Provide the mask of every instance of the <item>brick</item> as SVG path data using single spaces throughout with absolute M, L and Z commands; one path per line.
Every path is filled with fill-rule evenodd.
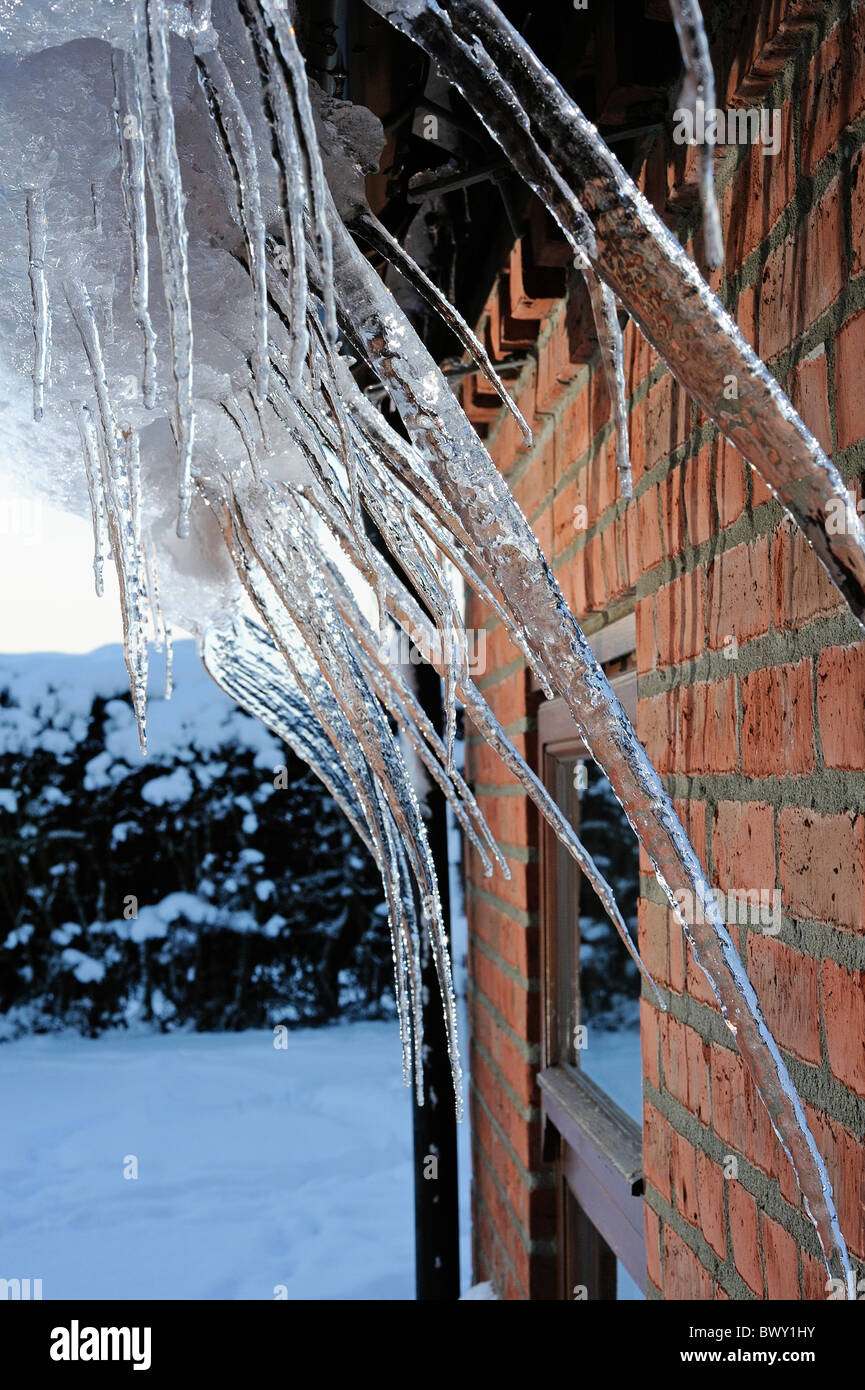
M 806 1116 L 818 1148 L 824 1158 L 835 1197 L 841 1228 L 851 1252 L 861 1259 L 865 1253 L 865 1165 L 863 1161 L 862 1141 L 838 1122 L 814 1110 L 810 1105 L 806 1105 Z
M 762 242 L 790 203 L 794 193 L 796 177 L 792 131 L 792 110 L 787 102 L 782 109 L 780 147 L 778 155 L 764 154 L 761 142 L 751 146 L 735 173 L 730 189 L 730 213 L 725 235 L 725 249 L 729 265 L 741 265 Z
M 552 491 L 554 479 L 554 446 L 550 444 L 532 458 L 531 462 L 520 480 L 512 489 L 515 498 L 527 518 L 533 517 L 544 500 Z
M 663 1234 L 664 1240 L 664 1297 L 668 1300 L 709 1300 L 712 1280 L 693 1252 L 670 1227 L 665 1226 Z
M 725 1205 L 724 1198 L 725 1180 L 721 1169 L 704 1152 L 698 1151 L 696 1157 L 701 1230 L 709 1245 L 723 1261 L 726 1257 Z
M 663 558 L 663 548 L 658 506 L 658 489 L 652 486 L 637 500 L 638 516 L 638 527 L 641 567 L 644 572 L 648 572 L 660 563 Z
M 746 499 L 746 463 L 736 449 L 724 437 L 719 437 L 718 444 L 716 479 L 716 494 L 720 526 L 724 528 L 732 525 L 743 512 Z
M 729 1145 L 733 1154 L 743 1154 L 765 1172 L 774 1175 L 778 1172 L 779 1146 L 764 1106 L 758 1096 L 752 1080 L 739 1055 L 712 1043 L 711 1050 L 712 1097 L 712 1113 L 715 1132 L 722 1142 Z
M 860 934 L 865 930 L 865 818 L 853 814 L 821 815 L 802 808 L 791 807 L 780 811 L 778 819 L 779 867 L 783 906 L 786 912 L 796 917 L 828 922 Z
M 711 684 L 703 683 L 683 689 L 681 693 L 680 715 L 681 725 L 681 765 L 679 770 L 688 773 L 721 773 L 734 771 L 738 767 L 737 716 L 734 677 L 724 681 L 718 681 Z
M 856 14 L 850 15 L 838 24 L 811 60 L 802 93 L 802 172 L 809 175 L 824 157 L 838 142 L 843 131 L 859 119 L 865 110 L 865 15 L 861 10 Z
M 712 446 L 708 444 L 703 446 L 694 458 L 688 459 L 684 465 L 684 483 L 683 487 L 688 539 L 691 545 L 696 547 L 708 540 L 713 530 L 711 464 Z
M 768 1300 L 799 1300 L 799 1265 L 797 1244 L 787 1231 L 764 1213 L 761 1218 L 763 1255 L 766 1275 L 766 1296 Z
M 674 808 L 688 834 L 691 843 L 701 863 L 706 864 L 708 856 L 708 844 L 706 814 L 706 804 L 698 799 L 678 799 L 674 801 Z
M 637 523 L 637 509 L 632 503 L 627 508 L 624 518 L 624 546 L 628 587 L 635 588 L 641 573 L 639 558 L 639 539 Z
M 651 1104 L 645 1104 L 643 1111 L 643 1155 L 645 1178 L 670 1203 L 672 1194 L 672 1134 L 667 1120 Z
M 702 968 L 695 960 L 692 950 L 687 949 L 686 956 L 686 983 L 687 993 L 696 1000 L 717 1011 L 719 1008 L 717 1000 Z
M 690 424 L 690 416 L 686 394 L 670 374 L 663 376 L 649 392 L 643 406 L 644 414 L 645 448 L 643 468 L 647 471 L 664 458 L 668 458 L 686 438 Z
M 813 1257 L 803 1249 L 801 1253 L 803 1277 L 804 1299 L 808 1301 L 826 1301 L 830 1292 L 829 1279 L 825 1265 L 821 1259 Z
M 819 731 L 824 764 L 828 767 L 857 771 L 865 769 L 865 645 L 858 644 L 850 647 L 824 649 L 819 655 L 817 673 L 817 698 Z
M 661 1232 L 659 1218 L 648 1203 L 644 1203 L 644 1212 L 646 1237 L 647 1271 L 648 1277 L 657 1288 L 661 1287 L 662 1282 L 660 1256 L 660 1242 Z
M 769 630 L 769 610 L 766 598 L 769 591 L 769 540 L 764 537 L 750 544 L 737 546 L 718 557 L 708 572 L 706 596 L 709 647 L 714 650 L 724 648 L 726 639 L 732 636 L 741 644 Z
M 680 738 L 679 715 L 679 690 L 675 690 L 639 700 L 638 709 L 638 735 L 649 757 L 661 774 L 671 771 L 679 760 Z
M 736 322 L 747 341 L 756 349 L 758 340 L 756 317 L 756 312 L 758 301 L 758 287 L 749 286 L 742 289 L 737 299 L 734 316 Z
M 747 940 L 747 968 L 768 1024 L 778 1044 L 806 1062 L 819 1063 L 821 1055 L 819 1023 L 818 966 L 814 959 L 800 954 L 777 939 L 751 931 Z
M 638 671 L 642 674 L 655 669 L 657 662 L 657 647 L 654 624 L 654 599 L 650 596 L 636 602 L 636 651 Z
M 709 1123 L 711 1118 L 709 1046 L 693 1029 L 682 1024 L 671 1015 L 662 1015 L 659 1025 L 665 1090 L 685 1108 L 692 1112 L 704 1123 Z
M 813 673 L 811 661 L 807 660 L 795 664 L 755 671 L 741 680 L 742 720 L 742 771 L 754 777 L 806 774 L 815 768 L 812 683 Z
M 846 969 L 831 959 L 825 959 L 821 969 L 823 1007 L 830 1067 L 835 1076 L 858 1095 L 865 1098 L 865 973 Z
M 773 621 L 776 628 L 792 630 L 818 617 L 827 616 L 840 608 L 843 601 L 814 553 L 791 521 L 785 520 L 778 528 L 773 540 L 772 562 Z
M 670 583 L 659 590 L 655 600 L 655 626 L 659 665 L 677 664 L 697 657 L 702 651 L 705 639 L 703 575 L 699 569 Z
M 822 343 L 795 368 L 791 374 L 789 394 L 793 404 L 803 421 L 827 453 L 832 454 L 832 432 L 828 394 L 827 360 L 824 347 Z
M 865 309 L 846 320 L 836 338 L 835 371 L 836 421 L 838 437 L 838 448 L 843 450 L 857 443 L 865 437 L 865 392 L 856 388 L 865 354 Z M 859 180 L 865 190 L 865 173 Z
M 638 901 L 638 936 L 640 953 L 649 972 L 656 981 L 666 985 L 670 983 L 669 956 L 668 909 L 641 897 Z
M 696 1157 L 695 1150 L 681 1134 L 674 1133 L 672 1137 L 672 1183 L 675 1208 L 689 1224 L 695 1227 L 699 1225 L 699 1207 L 697 1187 Z
M 751 3 L 740 3 L 728 23 L 728 30 L 731 36 L 735 35 L 738 18 L 738 41 L 735 46 L 728 76 L 728 100 L 734 103 L 761 103 L 792 56 L 801 47 L 803 31 L 823 10 L 823 0 L 773 0 L 756 10 Z
M 640 1000 L 640 1029 L 643 1076 L 658 1090 L 660 1086 L 658 1011 L 645 1000 Z
M 665 552 L 668 558 L 673 558 L 679 555 L 685 544 L 686 535 L 683 493 L 683 469 L 674 469 L 667 478 L 663 480 L 659 486 L 663 537 Z
M 748 463 L 747 468 L 747 474 L 750 478 L 751 484 L 751 506 L 753 511 L 765 504 L 773 504 L 775 500 L 771 491 L 758 472 Z
M 852 162 L 850 177 L 852 210 L 852 272 L 854 276 L 859 275 L 865 268 L 865 178 L 862 173 L 865 168 L 865 150 L 860 149 Z
M 750 1289 L 760 1298 L 763 1294 L 763 1278 L 760 1260 L 760 1243 L 757 1208 L 754 1198 L 737 1181 L 731 1180 L 728 1185 L 730 1230 L 734 1261 L 738 1272 Z
M 772 889 L 776 882 L 773 808 L 763 803 L 721 801 L 714 812 L 712 836 L 715 884 L 725 889 L 754 887 Z
M 846 282 L 846 261 L 844 243 L 843 201 L 840 178 L 836 178 L 828 187 L 820 202 L 769 256 L 762 277 L 760 312 L 760 351 L 765 360 L 770 360 L 806 331 L 838 297 Z M 818 265 L 821 273 L 813 272 Z
M 480 943 L 496 953 L 508 967 L 516 971 L 524 980 L 537 981 L 539 969 L 539 946 L 537 928 L 524 928 L 486 901 L 476 899 L 472 905 L 471 918 L 472 936 Z

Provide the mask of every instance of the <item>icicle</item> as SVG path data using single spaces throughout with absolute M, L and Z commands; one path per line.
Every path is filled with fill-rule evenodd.
M 707 976 L 794 1169 L 823 1246 L 829 1269 L 847 1281 L 850 1266 L 825 1167 L 809 1129 L 801 1103 L 701 867 L 662 784 L 569 610 L 534 536 L 493 463 L 454 400 L 436 366 L 399 308 L 333 213 L 337 300 L 399 411 L 411 439 L 424 454 L 450 504 L 457 511 L 531 643 L 537 645 L 559 691 L 565 698 L 581 735 L 604 773 L 649 856 L 670 903 L 681 916 L 676 894 L 682 889 L 703 906 L 705 922 L 685 925 L 696 957 Z
M 76 415 L 84 460 L 91 510 L 94 540 L 94 557 L 93 564 L 96 596 L 102 598 L 104 591 L 103 575 L 105 556 L 107 548 L 106 516 L 99 461 L 99 448 L 94 424 L 88 407 L 79 401 L 76 406 Z
M 309 195 L 298 129 L 299 116 L 293 97 L 289 93 L 279 61 L 267 32 L 263 17 L 255 0 L 250 0 L 250 14 L 245 8 L 243 13 L 267 76 L 267 96 L 270 106 L 276 145 L 275 156 L 281 179 L 283 202 L 282 211 L 286 241 L 283 249 L 290 286 L 289 326 L 292 337 L 290 377 L 299 381 L 308 346 L 307 325 L 307 253 L 305 227 L 305 216 Z
M 314 771 L 343 812 L 370 853 L 374 854 L 373 844 L 351 781 L 331 742 L 322 729 L 313 710 L 266 630 L 244 618 L 239 618 L 229 630 L 210 627 L 205 633 L 202 653 L 205 666 L 212 678 L 230 697 L 258 718 L 291 748 L 294 753 Z
M 223 399 L 220 403 L 222 409 L 235 426 L 239 433 L 248 457 L 255 479 L 259 478 L 260 467 L 254 439 L 249 422 L 236 397 Z
M 127 80 L 126 55 L 116 50 L 111 53 L 114 84 L 113 114 L 120 152 L 121 186 L 130 244 L 131 271 L 130 296 L 133 315 L 142 334 L 144 347 L 142 393 L 145 408 L 154 407 L 156 383 L 156 337 L 149 311 L 149 251 L 147 237 L 147 222 L 143 117 L 136 83 Z
M 610 289 L 599 279 L 587 258 L 582 258 L 580 266 L 588 290 L 611 401 L 614 426 L 617 469 L 622 497 L 627 500 L 632 497 L 632 478 L 629 448 L 629 425 L 627 392 L 625 379 L 623 339 L 617 313 L 615 297 Z
M 405 506 L 408 494 L 421 505 L 413 505 L 413 515 L 480 596 L 493 607 L 506 624 L 513 639 L 538 677 L 547 698 L 553 698 L 549 676 L 537 654 L 526 640 L 525 635 L 513 621 L 507 608 L 476 570 L 482 562 L 456 514 L 444 497 L 421 455 L 391 429 L 381 415 L 358 388 L 343 359 L 337 357 L 334 363 L 340 394 L 346 401 L 362 434 L 364 454 L 379 485 L 373 492 L 373 498 L 381 486 L 393 491 L 395 478 L 404 492 L 397 505 Z M 391 471 L 389 475 L 382 470 L 381 462 L 386 463 Z
M 174 688 L 174 670 L 173 665 L 174 643 L 173 631 L 170 625 L 166 624 L 165 629 L 165 665 L 164 698 L 167 701 L 171 699 Z
M 217 33 L 210 22 L 208 13 L 207 22 L 201 25 L 194 49 L 201 82 L 210 106 L 216 114 L 237 190 L 238 204 L 248 254 L 253 303 L 254 342 L 252 362 L 256 402 L 259 406 L 267 396 L 269 368 L 268 345 L 268 316 L 265 253 L 266 232 L 260 197 L 258 163 L 253 132 L 236 92 L 233 81 L 219 51 Z
M 188 536 L 192 489 L 191 470 L 194 433 L 193 382 L 193 341 L 188 273 L 188 244 L 180 166 L 176 148 L 174 118 L 169 79 L 168 18 L 165 0 L 134 0 L 134 66 L 135 81 L 142 117 L 147 170 L 155 212 L 170 333 L 175 394 L 174 424 L 179 456 L 179 506 L 177 533 L 182 539 Z
M 512 399 L 483 346 L 464 319 L 423 270 L 406 252 L 368 208 L 360 211 L 348 225 L 361 236 L 407 279 L 412 286 L 427 300 L 457 337 L 502 401 L 520 428 L 526 447 L 532 445 L 532 432 Z
M 697 125 L 701 107 L 703 115 L 715 108 L 715 83 L 709 47 L 698 0 L 671 0 L 672 14 L 686 71 L 679 101 L 693 113 Z M 724 260 L 723 236 L 714 183 L 714 146 L 704 140 L 697 145 L 697 161 L 700 196 L 703 219 L 704 247 L 707 264 L 712 270 L 721 267 Z
M 326 331 L 331 343 L 337 339 L 336 316 L 333 291 L 333 268 L 331 235 L 327 217 L 327 187 L 324 176 L 304 62 L 297 44 L 294 27 L 289 21 L 283 0 L 262 0 L 264 10 L 273 26 L 280 54 L 289 74 L 297 116 L 298 129 L 308 171 L 312 222 L 315 233 L 324 288 L 325 320 Z
M 796 521 L 859 622 L 865 626 L 865 533 L 836 470 L 690 259 L 604 143 L 594 127 L 491 0 L 454 0 L 447 16 L 433 0 L 421 5 L 414 0 L 366 0 L 367 4 L 418 41 L 450 76 L 518 170 L 537 192 L 566 231 L 573 223 L 575 194 L 565 181 L 573 179 L 579 204 L 592 220 L 586 250 L 595 268 L 678 379 L 766 482 Z M 532 179 L 534 170 L 554 164 L 553 177 Z M 470 36 L 471 45 L 453 31 L 453 23 Z M 532 110 L 531 129 L 523 121 L 525 110 Z
M 395 985 L 405 1085 L 411 1082 L 411 1044 L 407 944 L 413 935 L 409 923 L 414 911 L 403 860 L 399 856 L 390 813 L 381 807 L 366 769 L 358 759 L 351 729 L 300 641 L 291 648 L 292 661 L 287 668 L 284 647 L 279 650 L 265 630 L 240 617 L 228 633 L 211 628 L 204 636 L 203 660 L 210 675 L 229 695 L 270 727 L 320 778 L 374 858 L 382 876 L 388 906 L 393 948 Z M 289 669 L 296 660 L 302 673 Z M 288 629 L 282 628 L 285 643 Z
M 296 633 L 302 637 L 307 661 L 313 656 L 342 714 L 335 720 L 332 706 L 320 704 L 320 717 L 356 775 L 360 794 L 365 798 L 368 822 L 379 823 L 365 787 L 370 776 L 374 779 L 374 794 L 389 811 L 410 865 L 421 902 L 431 905 L 430 939 L 445 1007 L 445 1023 L 458 1100 L 460 1071 L 456 1032 L 456 1015 L 449 960 L 435 884 L 435 874 L 423 824 L 415 796 L 384 713 L 368 685 L 319 570 L 306 559 L 317 547 L 296 503 L 280 510 L 278 533 L 270 514 L 274 495 L 266 489 L 267 510 L 240 499 L 234 490 L 224 509 L 225 536 L 241 577 L 278 646 L 299 675 Z M 410 977 L 415 978 L 416 951 L 410 934 L 403 934 L 403 949 L 408 953 Z M 347 719 L 354 738 L 349 742 L 339 736 L 338 724 Z M 393 902 L 399 898 L 391 874 L 384 880 Z M 415 1033 L 416 1076 L 420 1052 L 420 1037 Z M 392 910 L 393 920 L 400 920 L 400 911 Z M 415 1000 L 416 1024 L 420 1008 Z
M 127 576 L 127 592 L 129 600 L 129 623 L 132 634 L 131 647 L 133 666 L 133 700 L 138 720 L 142 753 L 146 753 L 145 713 L 148 671 L 148 644 L 147 621 L 149 607 L 141 510 L 141 474 L 140 451 L 137 432 L 125 423 L 119 430 L 124 456 L 127 487 L 126 494 L 120 489 L 117 500 L 118 526 L 124 539 L 123 561 Z
M 44 411 L 44 392 L 48 377 L 50 354 L 50 305 L 45 270 L 47 243 L 47 230 L 43 192 L 39 189 L 28 192 L 26 200 L 26 214 L 28 237 L 29 274 L 33 309 L 34 356 L 32 373 L 33 385 L 33 419 L 38 422 L 42 419 Z
M 459 697 L 476 728 L 521 783 L 561 842 L 574 859 L 596 892 L 600 902 L 655 997 L 659 1008 L 666 1011 L 666 1005 L 639 954 L 617 905 L 613 892 L 570 824 L 546 790 L 507 737 L 483 697 L 470 679 L 463 677 L 458 686 Z M 377 572 L 389 611 L 405 632 L 419 640 L 424 652 L 434 653 L 434 629 L 416 602 L 380 559 L 376 559 Z M 363 558 L 348 544 L 347 551 L 353 561 L 363 569 Z M 345 530 L 339 530 L 339 539 L 346 544 Z M 432 665 L 441 665 L 432 658 Z
M 100 181 L 93 181 L 90 186 L 93 217 L 93 225 L 95 233 L 101 236 L 103 231 L 102 220 L 102 206 L 104 195 L 104 184 Z
M 96 398 L 100 429 L 98 438 L 103 497 L 113 556 L 119 582 L 124 638 L 124 652 L 142 753 L 146 754 L 146 697 L 148 662 L 145 613 L 146 589 L 140 531 L 140 486 L 137 438 L 130 429 L 121 435 L 112 406 L 100 340 L 91 302 L 83 283 L 74 277 L 63 283 L 64 293 L 86 354 Z
M 163 696 L 165 700 L 169 700 L 173 692 L 173 640 L 170 626 L 166 623 L 160 600 L 157 549 L 149 532 L 144 538 L 144 570 L 148 600 L 151 616 L 156 650 L 164 652 L 165 674 Z

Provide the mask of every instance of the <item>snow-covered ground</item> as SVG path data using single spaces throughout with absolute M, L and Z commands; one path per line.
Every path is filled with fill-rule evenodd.
M 398 1034 L 392 1023 L 363 1022 L 290 1032 L 284 1051 L 267 1031 L 224 1034 L 107 1035 L 92 1041 L 68 1034 L 25 1038 L 0 1046 L 0 1277 L 42 1279 L 45 1298 L 273 1299 L 278 1286 L 287 1299 L 413 1299 L 414 1247 L 410 1094 L 401 1085 Z M 468 1122 L 460 1127 L 462 1287 L 470 1283 Z M 607 1076 L 595 1075 L 623 1103 L 622 1082 L 639 1089 L 639 1076 L 627 1077 L 625 1040 L 611 1033 Z M 620 1269 L 619 1298 L 643 1297 Z M 135 1158 L 139 1177 L 123 1177 Z
M 289 1299 L 411 1299 L 415 1296 L 410 1094 L 401 1084 L 398 1034 L 393 1024 L 366 1022 L 290 1033 L 286 1050 L 276 1050 L 268 1031 L 228 1034 L 110 1035 L 91 1041 L 66 1035 L 25 1038 L 0 1047 L 0 1193 L 0 1277 L 42 1278 L 44 1298 L 273 1299 L 280 1284 Z M 138 1159 L 138 1178 L 123 1178 L 131 1155 Z

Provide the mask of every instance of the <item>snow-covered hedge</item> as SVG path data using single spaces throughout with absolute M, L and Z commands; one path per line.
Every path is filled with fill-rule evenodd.
M 317 779 L 268 731 L 233 705 L 208 679 L 190 642 L 176 652 L 176 686 L 170 702 L 150 694 L 148 759 L 140 757 L 121 651 L 111 647 L 87 656 L 42 655 L 0 658 L 0 1037 L 71 1026 L 89 1034 L 118 1024 L 205 1029 L 322 1021 L 342 1012 L 365 1016 L 391 1010 L 391 947 L 378 876 L 368 856 Z

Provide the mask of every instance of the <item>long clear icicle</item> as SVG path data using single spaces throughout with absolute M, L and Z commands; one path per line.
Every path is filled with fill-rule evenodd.
M 670 0 L 672 13 L 686 72 L 679 100 L 695 115 L 695 129 L 700 125 L 699 110 L 704 115 L 715 108 L 715 82 L 708 41 L 698 0 Z M 711 270 L 719 268 L 724 262 L 723 236 L 714 182 L 714 148 L 704 140 L 697 145 L 697 165 L 706 261 Z
M 266 98 L 269 103 L 275 140 L 275 154 L 282 190 L 285 245 L 283 251 L 288 269 L 290 288 L 289 322 L 291 335 L 290 374 L 292 381 L 300 379 L 308 346 L 307 318 L 308 298 L 308 281 L 305 219 L 309 195 L 299 129 L 299 113 L 286 81 L 259 5 L 253 0 L 243 10 L 252 42 L 266 75 Z
M 47 227 L 43 190 L 34 188 L 26 196 L 26 218 L 28 237 L 28 256 L 33 314 L 34 353 L 32 374 L 33 390 L 33 419 L 38 422 L 42 419 L 44 411 L 44 396 L 49 370 L 50 346 L 50 304 L 45 269 L 47 246 Z
M 79 402 L 76 407 L 76 416 L 84 461 L 91 511 L 94 542 L 94 554 L 93 565 L 96 596 L 101 598 L 104 593 L 104 565 L 107 546 L 107 523 L 99 457 L 99 445 L 91 413 L 86 404 Z
M 308 169 L 312 224 L 315 234 L 324 289 L 325 321 L 327 336 L 334 343 L 337 335 L 333 282 L 333 268 L 331 235 L 327 214 L 328 191 L 321 162 L 304 61 L 297 44 L 294 26 L 290 23 L 283 0 L 260 0 L 274 31 L 280 55 L 288 73 L 297 120 L 298 133 Z
M 63 283 L 65 297 L 82 342 L 87 359 L 96 399 L 99 425 L 98 443 L 104 508 L 120 590 L 125 657 L 142 754 L 146 753 L 146 700 L 148 665 L 146 630 L 146 587 L 141 540 L 140 499 L 140 480 L 137 441 L 131 431 L 121 434 L 111 400 L 101 343 L 90 298 L 82 281 L 72 276 Z
M 273 509 L 273 493 L 263 493 L 271 505 L 264 511 L 232 493 L 230 505 L 224 506 L 226 537 L 242 578 L 276 642 L 290 663 L 293 659 L 289 631 L 299 632 L 329 685 L 342 717 L 349 723 L 361 755 L 360 760 L 343 741 L 343 752 L 352 757 L 360 776 L 373 776 L 375 792 L 391 815 L 417 887 L 419 907 L 430 938 L 444 1005 L 449 1056 L 454 1074 L 458 1106 L 460 1068 L 456 1032 L 456 1014 L 450 965 L 431 856 L 416 797 L 384 714 L 348 642 L 321 574 L 305 560 L 312 547 L 312 538 L 295 506 L 281 507 L 279 535 L 269 514 Z M 418 951 L 410 933 L 401 938 L 413 979 Z M 419 1036 L 415 1033 L 415 1072 L 418 1077 Z M 392 899 L 398 896 L 391 879 L 384 881 Z M 325 712 L 325 726 L 334 737 L 333 721 Z M 416 1024 L 420 1007 L 412 987 Z M 375 823 L 374 812 L 368 808 L 367 817 Z M 281 608 L 290 619 L 290 626 L 280 614 Z M 254 497 L 254 492 L 247 488 L 245 497 Z
M 451 395 L 443 377 L 405 318 L 333 212 L 337 298 L 400 413 L 411 439 L 424 453 L 450 503 L 460 515 L 532 643 L 537 644 L 591 754 L 603 770 L 650 859 L 672 906 L 679 914 L 676 892 L 683 889 L 702 905 L 705 922 L 685 925 L 695 955 L 710 983 L 797 1175 L 806 1204 L 818 1231 L 830 1271 L 847 1281 L 852 1273 L 825 1166 L 808 1126 L 802 1105 L 702 869 L 661 782 L 571 613 L 534 537 L 503 480 Z
M 520 428 L 526 447 L 532 445 L 532 433 L 527 423 L 512 399 L 482 344 L 464 319 L 441 291 L 368 208 L 363 208 L 348 225 L 364 239 L 407 279 L 412 286 L 427 300 L 457 337 L 493 388 Z
M 470 678 L 462 677 L 458 684 L 459 697 L 478 730 L 522 784 L 562 843 L 575 860 L 596 892 L 601 903 L 662 1009 L 666 1007 L 639 955 L 616 903 L 613 892 L 567 820 L 508 738 Z M 381 602 L 411 640 L 419 645 L 437 669 L 444 670 L 435 639 L 435 629 L 418 604 L 380 557 L 360 549 L 349 529 L 326 504 L 323 515 L 346 550 L 346 554 L 381 595 Z M 341 611 L 357 633 L 363 633 L 363 619 L 349 614 L 357 607 L 351 600 L 341 604 Z M 338 583 L 336 589 L 337 603 L 346 586 Z M 336 579 L 330 566 L 332 584 Z
M 574 202 L 591 219 L 588 252 L 594 267 L 677 378 L 768 485 L 799 526 L 860 624 L 865 624 L 865 533 L 837 470 L 805 426 L 771 373 L 757 356 L 697 268 L 578 107 L 491 0 L 454 0 L 448 15 L 432 0 L 365 0 L 369 5 L 428 49 L 480 115 L 519 173 L 530 182 L 536 169 L 555 166 L 554 175 L 531 183 L 565 231 L 574 226 Z M 512 83 L 522 109 L 532 110 L 531 130 L 514 117 L 500 91 L 503 78 Z M 481 64 L 474 60 L 481 41 L 486 45 Z M 732 378 L 737 384 L 736 396 L 724 388 Z M 471 42 L 453 31 L 456 23 Z M 490 65 L 498 76 L 493 86 Z
M 238 618 L 229 629 L 209 627 L 203 639 L 202 655 L 209 674 L 227 694 L 270 728 L 315 772 L 339 806 L 370 853 L 374 851 L 361 806 L 342 760 L 323 731 L 314 711 L 267 631 L 245 618 Z
M 194 436 L 192 316 L 188 268 L 188 237 L 184 212 L 185 197 L 183 193 L 171 95 L 168 44 L 168 14 L 164 0 L 134 0 L 134 69 L 137 101 L 142 113 L 146 164 L 155 213 L 168 318 L 175 394 L 174 426 L 179 458 L 177 535 L 188 537 L 192 487 L 192 456 Z
M 615 297 L 610 289 L 599 278 L 587 258 L 581 267 L 589 295 L 612 406 L 617 469 L 622 497 L 626 500 L 632 498 L 632 475 L 629 444 L 629 421 L 627 392 L 624 367 L 624 346 Z
M 156 386 L 156 336 L 149 310 L 149 249 L 148 245 L 143 117 L 137 84 L 129 80 L 127 55 L 115 49 L 111 54 L 114 85 L 113 113 L 120 154 L 121 186 L 130 244 L 131 273 L 130 280 L 130 298 L 133 315 L 143 337 L 143 361 L 142 394 L 145 406 L 150 409 L 154 407 Z
M 265 249 L 266 232 L 261 202 L 257 153 L 252 129 L 239 99 L 230 73 L 219 50 L 217 33 L 210 20 L 208 3 L 206 17 L 202 16 L 194 47 L 201 83 L 212 109 L 217 113 L 236 187 L 240 217 L 246 243 L 252 292 L 254 341 L 252 363 L 257 403 L 261 403 L 267 395 L 269 367 L 268 342 L 268 318 Z

